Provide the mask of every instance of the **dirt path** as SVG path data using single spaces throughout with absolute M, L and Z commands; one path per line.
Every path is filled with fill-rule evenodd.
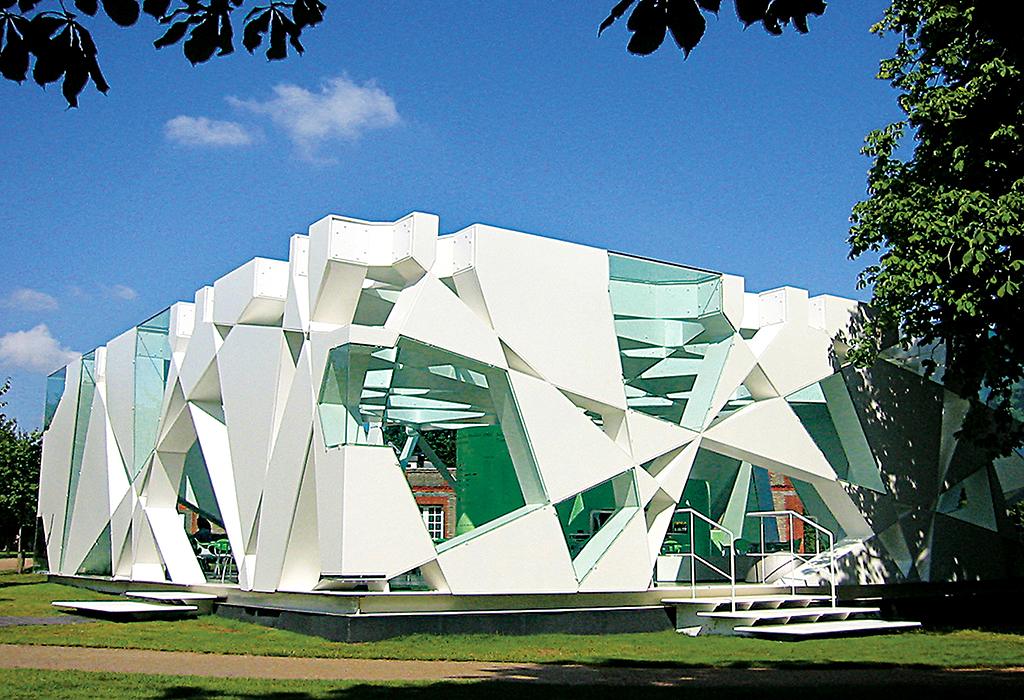
M 815 670 L 711 669 L 660 669 L 447 661 L 408 661 L 241 656 L 138 650 L 48 646 L 0 645 L 0 667 L 226 677 L 379 681 L 445 681 L 456 680 L 537 682 L 567 685 L 667 685 L 715 688 L 738 687 L 776 688 L 846 686 L 890 691 L 897 686 L 938 689 L 1021 690 L 1024 668 L 995 671 L 953 671 L 910 669 L 829 669 Z
M 17 560 L 14 556 L 10 558 L 0 558 L 0 572 L 14 572 L 17 568 Z M 30 570 L 32 563 L 32 558 L 28 556 L 25 560 L 24 566 L 26 570 Z

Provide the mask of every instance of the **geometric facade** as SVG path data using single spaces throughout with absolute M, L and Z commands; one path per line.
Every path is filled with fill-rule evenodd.
M 48 381 L 39 508 L 50 572 L 186 584 L 228 580 L 249 591 L 310 591 L 362 581 L 460 594 L 641 591 L 666 578 L 664 563 L 690 542 L 676 510 L 692 507 L 753 543 L 760 523 L 747 513 L 783 508 L 801 512 L 836 534 L 840 583 L 970 580 L 1018 575 L 1020 552 L 1005 507 L 1024 496 L 1024 458 L 1018 453 L 991 463 L 955 436 L 968 403 L 920 373 L 904 352 L 862 371 L 846 364 L 841 335 L 862 309 L 853 301 L 786 287 L 758 294 L 745 292 L 742 278 L 481 225 L 439 237 L 437 216 L 415 212 L 395 222 L 377 223 L 330 215 L 291 239 L 288 261 L 256 258 L 53 374 Z M 769 520 L 770 535 L 810 548 L 810 531 L 781 532 L 788 524 Z M 695 543 L 713 556 L 722 544 L 707 532 Z

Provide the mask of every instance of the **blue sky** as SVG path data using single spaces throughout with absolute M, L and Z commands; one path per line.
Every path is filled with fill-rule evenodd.
M 849 208 L 863 197 L 868 160 L 857 154 L 865 133 L 898 117 L 894 92 L 873 75 L 894 44 L 867 33 L 888 2 L 835 0 L 806 36 L 769 37 L 759 26 L 743 31 L 728 2 L 688 61 L 669 45 L 649 58 L 629 56 L 624 23 L 596 38 L 596 29 L 613 0 L 565 3 L 529 0 L 498 4 L 473 1 L 360 3 L 332 0 L 323 25 L 307 33 L 305 55 L 273 64 L 243 51 L 192 69 L 177 48 L 151 49 L 160 29 L 145 16 L 134 30 L 119 30 L 100 18 L 90 21 L 111 90 L 106 97 L 87 87 L 77 110 L 67 110 L 56 85 L 47 90 L 0 81 L 0 159 L 7 173 L 0 222 L 5 273 L 0 280 L 0 378 L 12 377 L 7 410 L 27 428 L 41 423 L 45 375 L 73 352 L 87 351 L 255 256 L 286 258 L 289 236 L 330 212 L 388 221 L 415 209 L 439 214 L 445 233 L 481 222 L 743 275 L 751 292 L 786 284 L 866 299 L 854 286 L 861 263 L 846 260 Z

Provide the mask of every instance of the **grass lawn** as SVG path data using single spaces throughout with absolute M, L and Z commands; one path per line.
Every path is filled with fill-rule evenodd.
M 545 700 L 559 698 L 597 700 L 619 700 L 639 696 L 647 700 L 729 700 L 772 697 L 781 693 L 806 700 L 862 700 L 866 696 L 912 693 L 915 688 L 938 696 L 937 689 L 948 687 L 962 697 L 984 696 L 988 700 L 1020 697 L 1016 684 L 1003 682 L 991 684 L 968 681 L 966 687 L 959 684 L 954 672 L 936 672 L 942 675 L 923 689 L 891 672 L 852 685 L 822 684 L 820 680 L 802 679 L 799 673 L 787 681 L 784 690 L 725 679 L 716 687 L 681 687 L 666 687 L 654 685 L 559 685 L 517 682 L 508 680 L 374 683 L 344 681 L 213 678 L 71 671 L 9 670 L 0 669 L 0 684 L 4 697 L 13 700 L 48 698 L 92 700 L 102 698 L 165 700 L 191 698 L 206 700 L 225 698 L 300 700 L 422 700 L 484 698 L 488 700 Z
M 481 635 L 411 636 L 369 643 L 341 643 L 212 616 L 204 616 L 188 620 L 123 623 L 100 621 L 74 625 L 0 627 L 0 643 L 62 645 L 192 651 L 214 653 L 356 658 L 471 660 L 554 663 L 576 662 L 615 665 L 774 667 L 817 665 L 842 666 L 911 666 L 941 668 L 993 668 L 1024 665 L 1024 636 L 969 630 L 945 632 L 920 632 L 848 639 L 812 640 L 794 643 L 727 637 L 689 637 L 671 632 L 612 635 L 583 635 L 549 634 L 520 637 Z M 0 616 L 44 616 L 56 614 L 48 603 L 58 599 L 102 599 L 110 597 L 76 588 L 38 582 L 38 577 L 0 577 Z

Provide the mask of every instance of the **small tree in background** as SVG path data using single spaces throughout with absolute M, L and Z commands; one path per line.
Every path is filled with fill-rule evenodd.
M 6 403 L 2 398 L 10 388 L 10 379 L 0 386 L 0 542 L 6 547 L 12 544 L 18 555 L 17 569 L 20 574 L 24 569 L 24 559 L 25 543 L 35 520 L 41 459 L 42 437 L 39 431 L 27 432 L 19 428 L 16 420 L 7 416 L 2 410 Z

